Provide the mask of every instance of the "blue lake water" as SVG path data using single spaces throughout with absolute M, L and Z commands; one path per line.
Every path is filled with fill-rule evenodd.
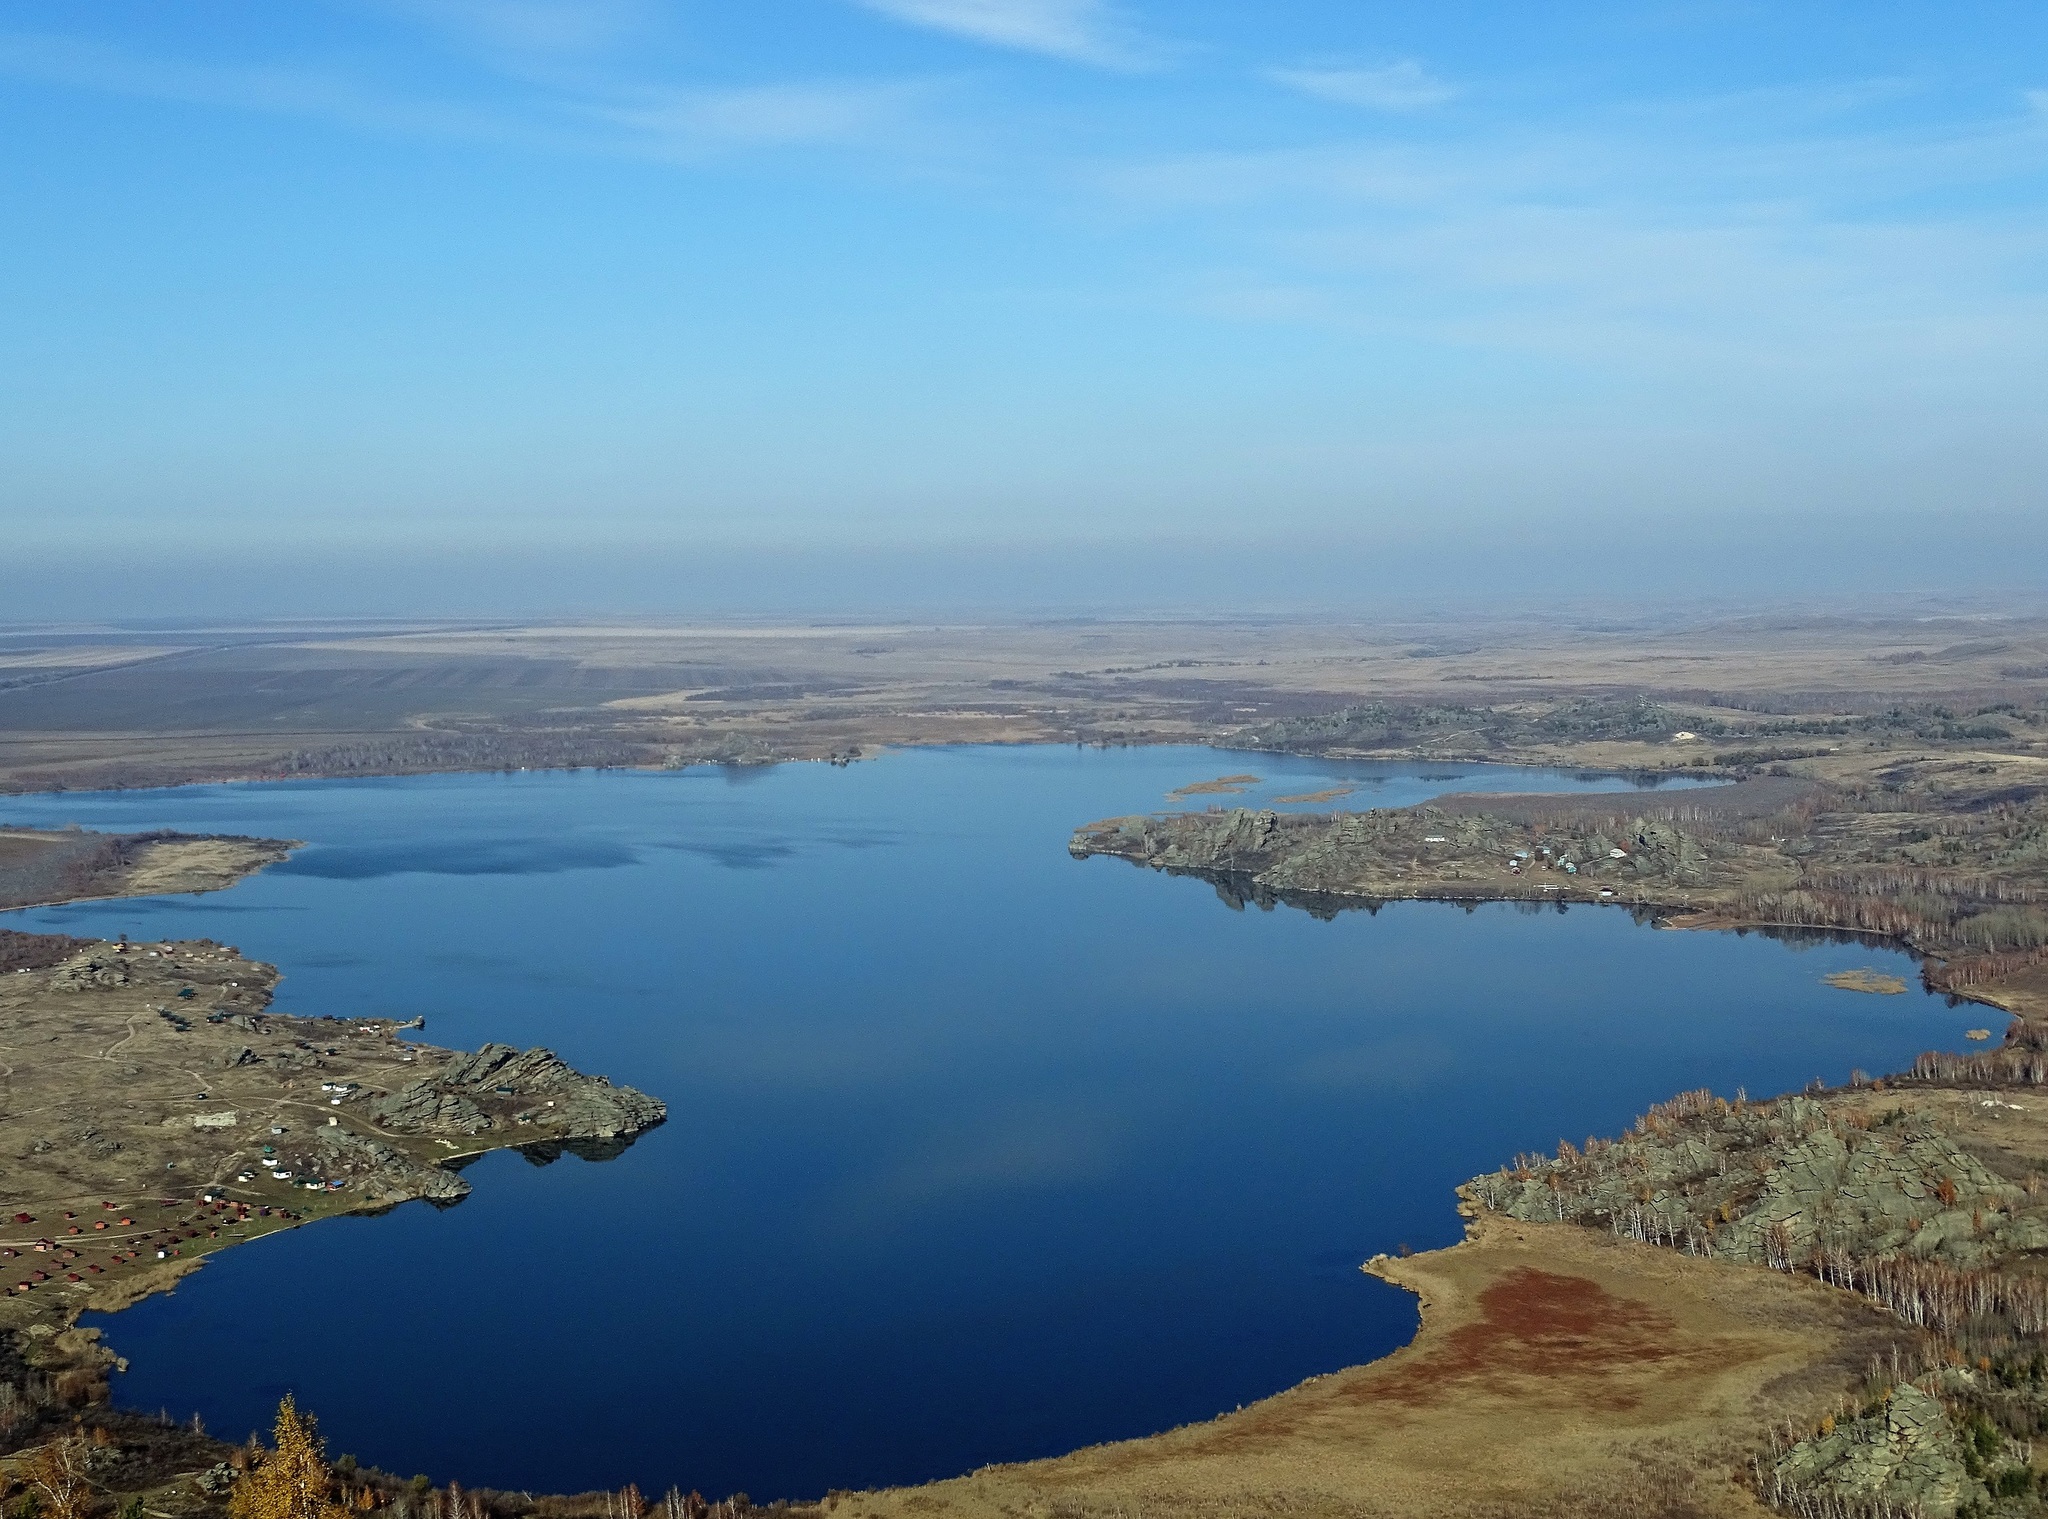
M 1356 1270 L 1374 1252 L 1455 1240 L 1454 1184 L 1523 1150 L 1620 1128 L 1648 1103 L 1692 1085 L 1764 1094 L 1954 1046 L 1986 1010 L 1828 989 L 1825 972 L 1870 964 L 1913 978 L 1907 956 L 1870 947 L 1651 930 L 1618 909 L 1396 904 L 1376 913 L 1234 910 L 1204 883 L 1065 853 L 1072 827 L 1106 815 L 1163 808 L 1168 789 L 1240 770 L 1265 777 L 1244 802 L 1354 784 L 1348 807 L 1405 805 L 1445 791 L 1615 788 L 1617 781 L 1472 766 L 1394 767 L 1173 749 L 909 751 L 859 766 L 320 782 L 4 799 L 4 822 L 254 833 L 309 841 L 293 861 L 221 894 L 40 909 L 0 920 L 30 930 L 220 939 L 282 967 L 281 1011 L 426 1018 L 434 1043 L 533 1042 L 668 1100 L 672 1121 L 609 1162 L 485 1157 L 462 1205 L 335 1221 L 228 1252 L 177 1290 L 101 1322 L 132 1366 L 116 1396 L 236 1436 L 263 1425 L 286 1387 L 319 1413 L 334 1447 L 393 1470 L 517 1490 L 680 1486 L 766 1498 L 931 1478 L 1193 1421 L 1397 1347 L 1414 1332 L 1412 1300 Z

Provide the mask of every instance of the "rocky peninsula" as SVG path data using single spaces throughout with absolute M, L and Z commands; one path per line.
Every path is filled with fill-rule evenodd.
M 215 941 L 107 942 L 0 931 L 0 1199 L 0 1331 L 10 1331 L 39 1387 L 71 1386 L 73 1399 L 89 1401 L 114 1359 L 72 1324 L 85 1309 L 117 1309 L 171 1285 L 217 1250 L 336 1214 L 382 1210 L 416 1198 L 451 1204 L 470 1190 L 452 1164 L 489 1149 L 543 1146 L 615 1148 L 666 1119 L 661 1100 L 574 1070 L 549 1050 L 490 1045 L 470 1054 L 409 1041 L 393 1020 L 301 1017 L 274 1009 L 278 971 Z
M 166 831 L 119 835 L 72 829 L 53 830 L 0 829 L 0 910 L 120 897 L 205 892 L 223 889 L 288 856 L 296 842 L 223 835 L 197 835 Z

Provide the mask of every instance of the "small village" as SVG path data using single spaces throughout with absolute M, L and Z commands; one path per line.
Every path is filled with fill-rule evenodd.
M 271 1008 L 276 972 L 210 940 L 140 944 L 7 934 L 16 973 L 0 979 L 0 1014 L 17 1037 L 41 1040 L 38 1072 L 49 1084 L 55 1107 L 29 1102 L 0 1117 L 0 1133 L 24 1160 L 11 1179 L 9 1211 L 0 1225 L 0 1323 L 65 1327 L 86 1307 L 113 1308 L 170 1285 L 216 1250 L 343 1212 L 384 1209 L 414 1198 L 458 1201 L 469 1188 L 446 1163 L 487 1149 L 589 1136 L 615 1142 L 662 1121 L 666 1109 L 642 1094 L 576 1073 L 549 1052 L 496 1046 L 468 1056 L 407 1040 L 418 1022 L 293 1017 Z M 80 1066 L 119 1073 L 112 1085 L 62 1084 Z

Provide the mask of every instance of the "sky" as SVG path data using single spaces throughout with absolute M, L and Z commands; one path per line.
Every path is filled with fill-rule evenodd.
M 1562 583 L 1664 592 L 2039 587 L 2048 564 L 2048 7 L 2013 4 L 1236 0 L 16 0 L 0 18 L 0 589 L 19 617 L 212 610 L 664 610 L 756 600 L 1283 601 L 1457 586 L 1488 596 Z

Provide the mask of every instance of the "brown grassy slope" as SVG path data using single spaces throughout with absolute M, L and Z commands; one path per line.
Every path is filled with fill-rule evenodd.
M 1051 1460 L 988 1469 L 946 1484 L 844 1498 L 837 1511 L 857 1515 L 1094 1515 L 1211 1516 L 1262 1514 L 1448 1519 L 1624 1514 L 1743 1515 L 1762 1513 L 1742 1479 L 1760 1431 L 1775 1420 L 1812 1418 L 1901 1333 L 1895 1324 L 1843 1294 L 1771 1271 L 1720 1266 L 1614 1241 L 1582 1229 L 1481 1218 L 1467 1243 L 1381 1266 L 1382 1274 L 1421 1295 L 1425 1319 L 1415 1342 L 1386 1359 L 1329 1375 L 1209 1423 Z

